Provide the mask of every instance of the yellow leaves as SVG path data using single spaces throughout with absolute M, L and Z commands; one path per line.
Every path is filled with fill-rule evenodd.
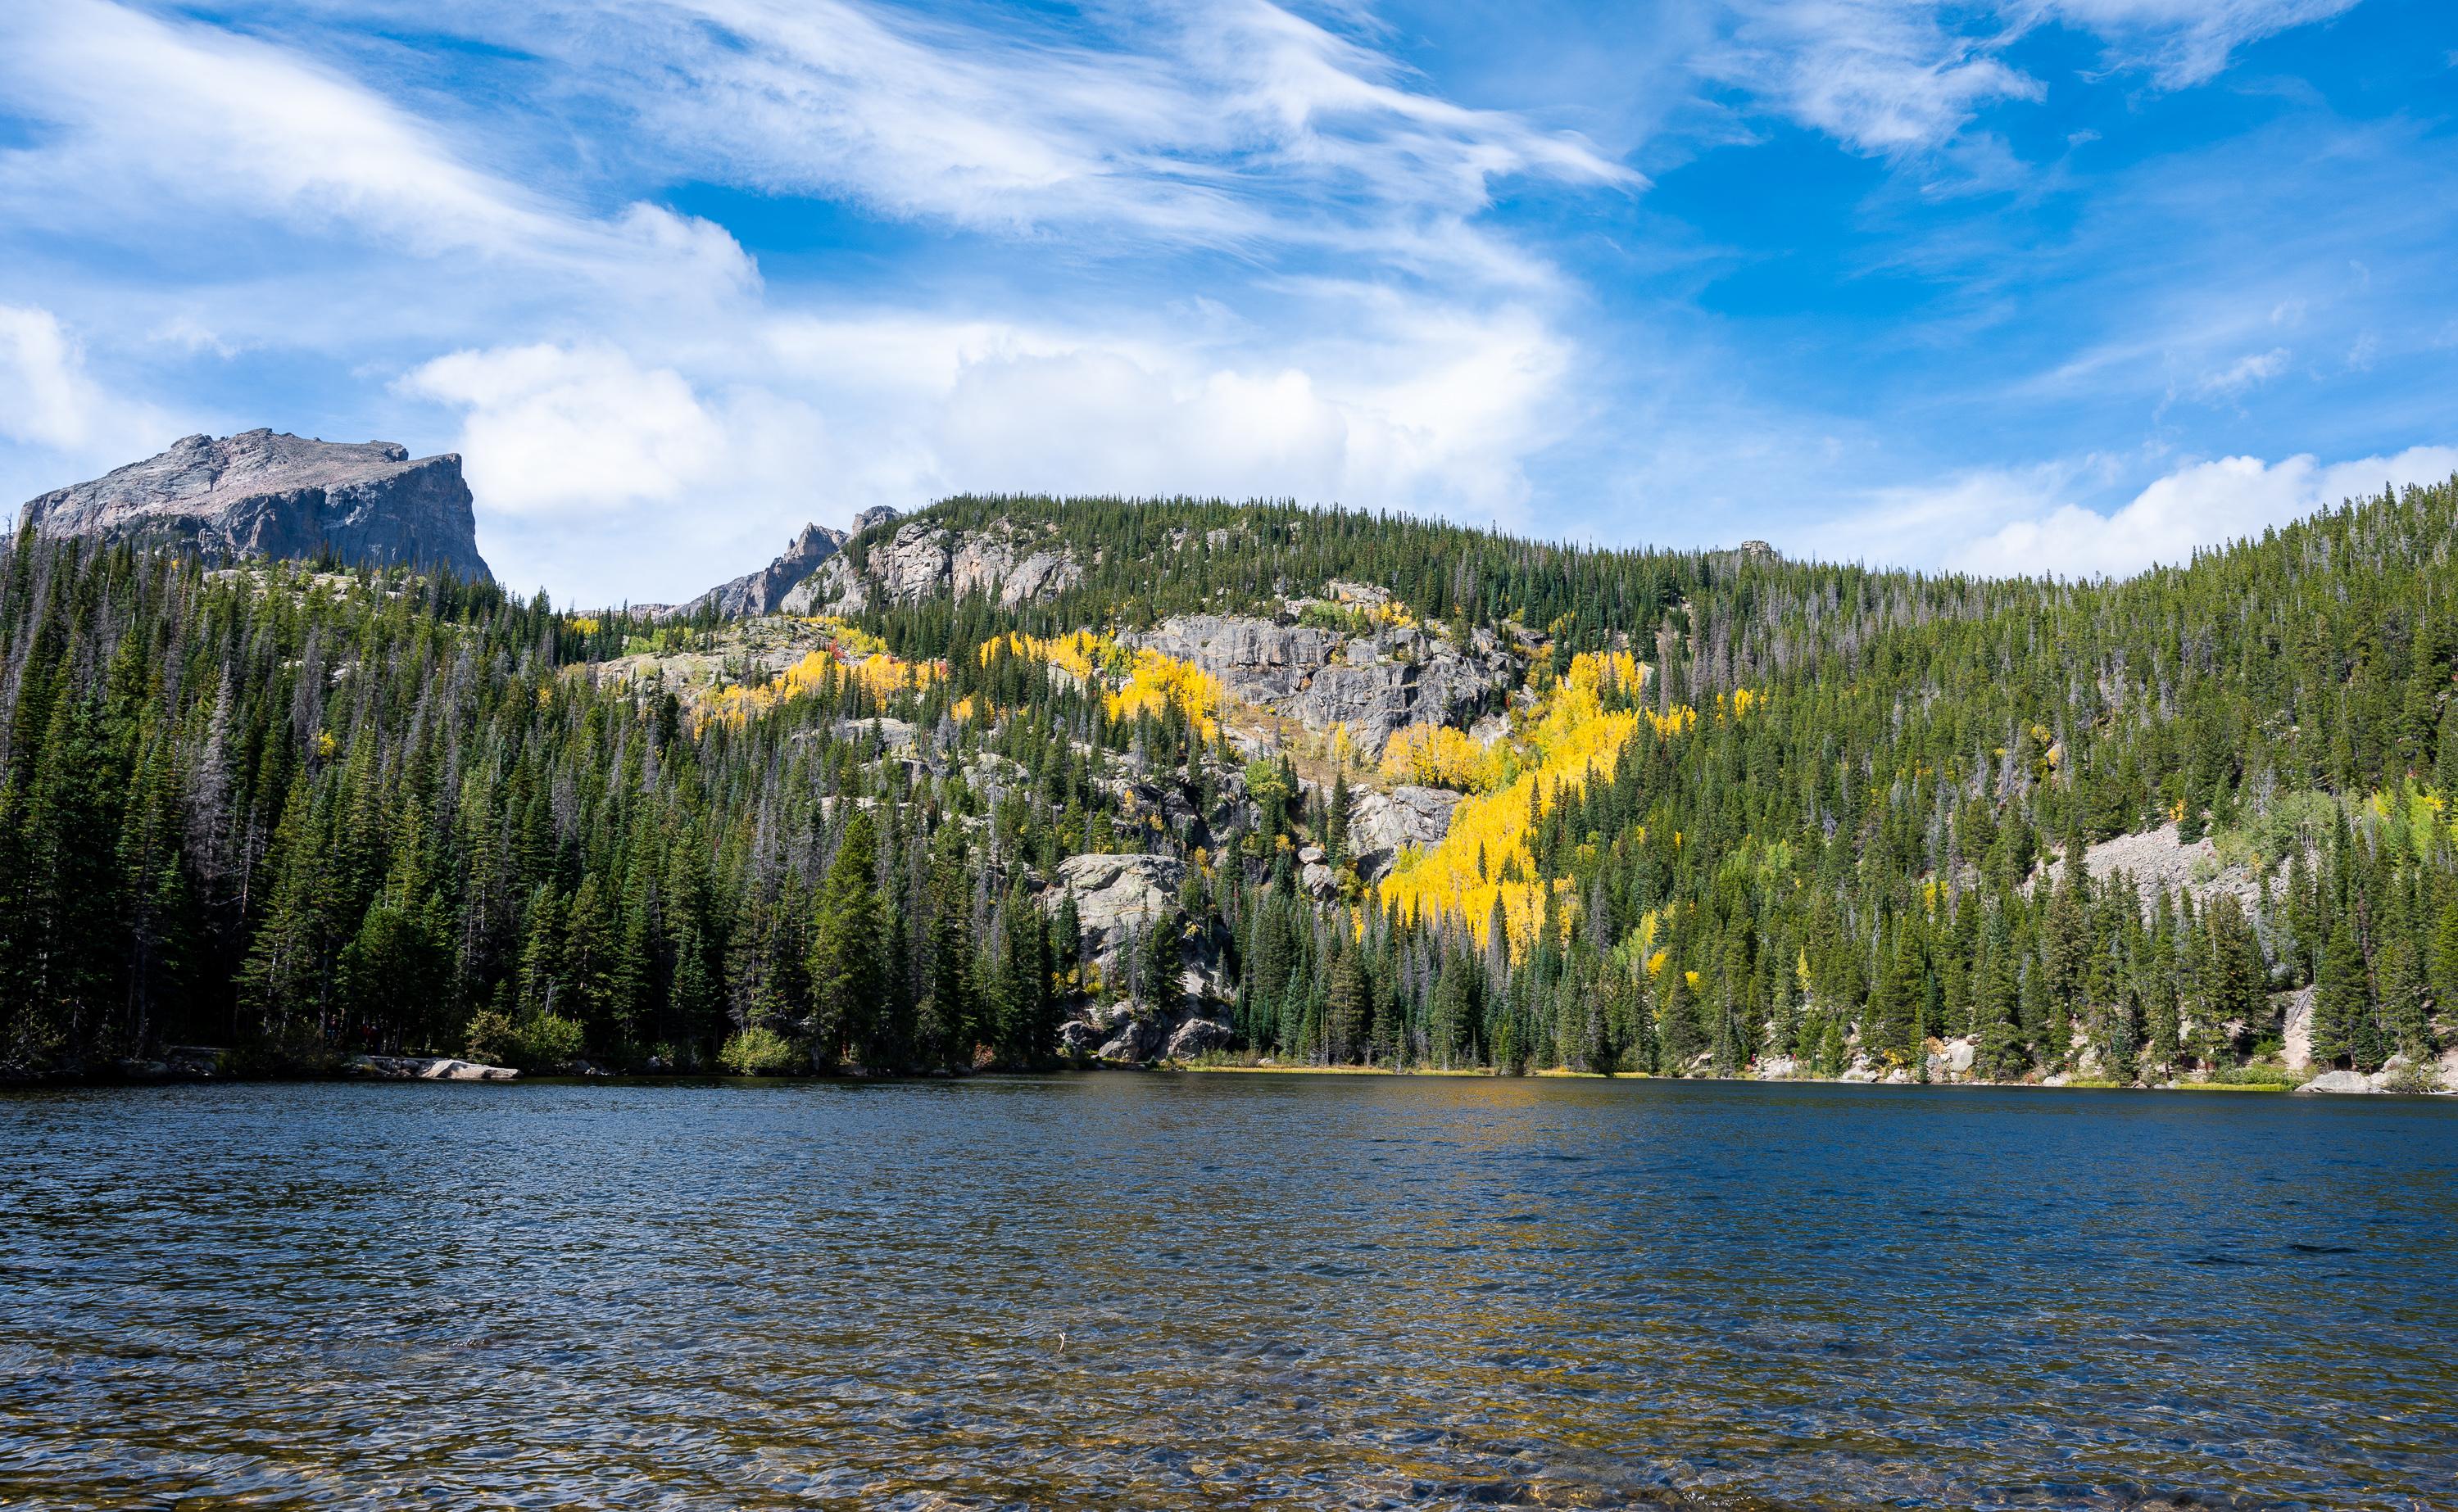
M 700 726 L 720 722 L 739 728 L 755 716 L 797 697 L 822 691 L 831 676 L 854 683 L 884 702 L 903 693 L 918 691 L 944 678 L 945 669 L 935 662 L 906 662 L 880 650 L 840 665 L 834 651 L 812 651 L 762 687 L 737 685 L 715 691 L 698 710 Z
M 1670 958 L 1669 948 L 1658 948 L 1648 954 L 1644 967 L 1651 978 L 1660 975 Z
M 1120 660 L 1118 649 L 1110 637 L 1083 629 L 1058 636 L 1046 638 L 1011 632 L 984 641 L 976 654 L 986 667 L 1003 645 L 1011 656 L 1037 661 L 1069 673 L 1080 682 L 1089 683 L 1098 674 L 1114 667 Z
M 1646 710 L 1645 716 L 1659 737 L 1669 739 L 1684 734 L 1697 725 L 1698 716 L 1695 708 L 1685 704 L 1676 706 L 1662 715 Z
M 823 630 L 840 650 L 863 655 L 885 654 L 888 651 L 886 643 L 879 637 L 856 627 L 841 617 L 833 615 L 803 616 L 803 622 Z
M 1146 648 L 1130 652 L 1106 634 L 1081 630 L 1048 638 L 1011 632 L 984 641 L 976 653 L 985 666 L 1004 649 L 1006 654 L 1036 661 L 1065 673 L 1089 687 L 1096 678 L 1124 680 L 1106 699 L 1107 715 L 1114 723 L 1177 707 L 1208 741 L 1218 735 L 1219 715 L 1228 698 L 1223 685 L 1194 664 Z
M 1447 725 L 1414 724 L 1396 732 L 1386 744 L 1381 765 L 1382 774 L 1395 781 L 1472 793 L 1489 786 L 1496 770 L 1489 753 L 1465 733 Z
M 1380 885 L 1381 900 L 1412 919 L 1427 913 L 1460 919 L 1483 945 L 1498 910 L 1513 955 L 1531 947 L 1544 922 L 1547 898 L 1569 887 L 1567 880 L 1537 879 L 1531 830 L 1557 798 L 1576 796 L 1594 772 L 1611 766 L 1638 727 L 1639 714 L 1604 712 L 1599 688 L 1615 678 L 1635 686 L 1642 673 L 1626 652 L 1581 655 L 1545 699 L 1542 715 L 1525 730 L 1526 758 L 1507 782 L 1497 779 L 1509 752 L 1478 753 L 1479 764 L 1494 776 L 1489 790 L 1457 804 L 1446 839 L 1429 849 L 1406 853 Z M 1419 725 L 1402 733 L 1408 742 L 1399 760 L 1406 765 L 1427 756 L 1440 773 L 1446 753 L 1456 758 L 1460 743 L 1474 747 L 1456 732 Z
M 580 615 L 572 617 L 570 623 L 573 629 L 585 635 L 596 633 L 600 628 L 600 620 L 594 615 Z
M 1574 657 L 1566 680 L 1600 693 L 1610 686 L 1635 694 L 1643 685 L 1646 670 L 1629 652 L 1581 652 Z
M 1132 669 L 1123 687 L 1109 696 L 1106 710 L 1112 722 L 1129 721 L 1146 713 L 1161 713 L 1173 705 L 1181 711 L 1205 741 L 1217 737 L 1219 714 L 1226 702 L 1226 692 L 1216 679 L 1192 663 L 1149 649 L 1135 651 Z
M 1359 764 L 1359 754 L 1344 720 L 1334 724 L 1329 734 L 1327 749 L 1330 759 L 1338 766 L 1344 768 L 1353 767 Z
M 314 746 L 316 756 L 320 758 L 328 758 L 334 755 L 338 747 L 337 739 L 330 731 L 320 730 L 315 735 Z
M 976 701 L 974 695 L 968 694 L 955 701 L 949 710 L 951 716 L 960 721 L 969 721 L 975 717 L 976 710 Z

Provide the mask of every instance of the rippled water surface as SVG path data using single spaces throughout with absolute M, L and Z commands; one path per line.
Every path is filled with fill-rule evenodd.
M 2458 1106 L 2412 1100 L 1864 1087 L 1113 1074 L 947 1084 L 274 1086 L 0 1093 L 0 1505 L 1421 1507 L 1494 1502 L 1575 1506 L 2452 1506 L 2458 1488 Z

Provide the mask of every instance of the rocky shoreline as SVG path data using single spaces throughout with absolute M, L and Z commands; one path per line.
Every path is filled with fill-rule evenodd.
M 312 1063 L 283 1062 L 211 1046 L 166 1046 L 157 1058 L 122 1058 L 99 1065 L 0 1067 L 0 1086 L 122 1086 L 310 1081 L 510 1083 L 527 1080 L 621 1077 L 630 1080 L 775 1080 L 713 1071 L 621 1073 L 586 1061 L 534 1072 L 447 1056 L 361 1054 Z M 2058 1076 L 2025 1082 L 1994 1082 L 1963 1076 L 1921 1082 L 1901 1069 L 1883 1077 L 1857 1070 L 1831 1078 L 1762 1068 L 1742 1076 L 1665 1078 L 1640 1072 L 1604 1074 L 1546 1067 L 1525 1073 L 1535 1079 L 1630 1080 L 1710 1080 L 1818 1083 L 1895 1087 L 1914 1086 L 2093 1090 L 2234 1091 L 2297 1095 L 2394 1095 L 2458 1096 L 2458 1051 L 2436 1068 L 2437 1087 L 2394 1072 L 2324 1071 L 2300 1083 L 2185 1079 L 2155 1084 L 2129 1084 Z M 1501 1078 L 1506 1074 L 1489 1067 L 1448 1068 L 1294 1064 L 1220 1060 L 1212 1046 L 1171 1049 L 1155 1058 L 1134 1059 L 1114 1053 L 1117 1047 L 1074 1046 L 1060 1068 L 1080 1071 L 1178 1071 L 1192 1073 Z M 910 1073 L 849 1067 L 841 1074 L 849 1079 L 901 1079 L 983 1073 Z

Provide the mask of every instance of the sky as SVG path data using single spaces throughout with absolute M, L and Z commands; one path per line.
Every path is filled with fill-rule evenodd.
M 971 490 L 1267 497 L 1427 514 L 1554 539 L 1690 548 L 1765 538 L 1789 554 L 1983 573 L 2125 574 L 2379 488 L 2458 473 L 2458 8 L 2438 0 L 1766 0 L 1109 3 L 828 0 L 273 0 L 256 4 L 0 3 L 0 507 L 154 453 L 183 434 L 256 427 L 464 455 L 482 549 L 508 585 L 583 604 L 675 600 L 767 561 L 801 526 Z

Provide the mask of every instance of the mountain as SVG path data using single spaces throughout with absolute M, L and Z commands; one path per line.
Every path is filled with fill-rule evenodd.
M 27 502 L 19 522 L 44 539 L 79 538 L 194 549 L 210 563 L 327 555 L 349 561 L 445 568 L 470 579 L 490 577 L 475 545 L 472 501 L 457 454 L 412 460 L 398 444 L 332 444 L 260 428 L 219 439 L 198 434 L 180 439 L 162 454 Z
M 446 1051 L 532 1067 L 926 1070 L 1169 1060 L 1861 1080 L 2289 1085 L 2357 1090 L 2451 1085 L 2458 1064 L 2458 483 L 2368 499 L 2120 583 L 1942 577 L 1787 558 L 1772 549 L 1598 550 L 1422 521 L 1265 503 L 969 496 L 803 538 L 724 611 L 583 613 L 399 567 L 343 580 L 280 562 L 212 573 L 180 553 L 105 555 L 22 536 L 0 554 L 0 1069 L 90 1068 L 211 1038 L 260 1065 L 308 1067 L 340 1051 Z
M 725 618 L 774 613 L 783 609 L 788 595 L 839 552 L 853 536 L 902 518 L 901 510 L 879 505 L 857 514 L 850 531 L 809 524 L 768 567 L 731 580 L 669 610 L 659 611 L 660 617 L 712 613 Z

